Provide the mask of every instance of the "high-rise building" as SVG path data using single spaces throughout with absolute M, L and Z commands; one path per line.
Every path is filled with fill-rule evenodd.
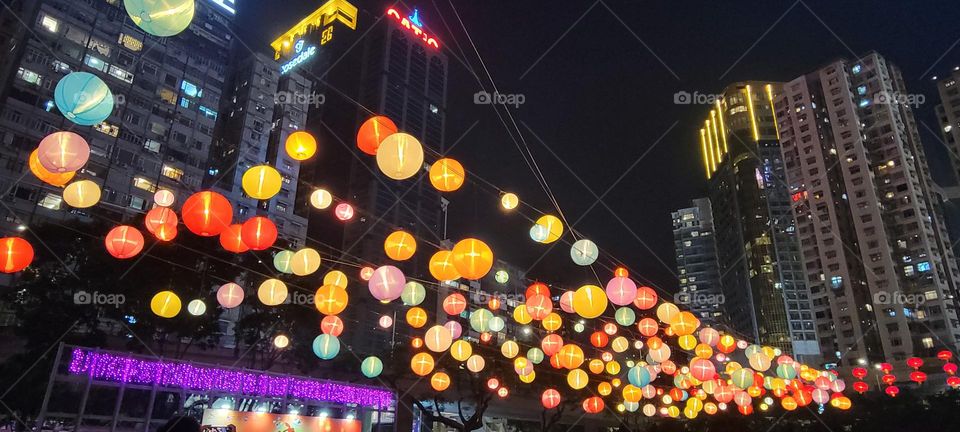
M 955 68 L 950 74 L 936 79 L 940 102 L 935 108 L 944 142 L 947 146 L 953 172 L 954 180 L 960 180 L 960 84 L 960 68 Z
M 794 222 L 784 176 L 776 122 L 772 108 L 773 95 L 779 91 L 779 83 L 750 81 L 732 84 L 725 89 L 715 103 L 699 135 L 709 187 L 726 316 L 732 329 L 742 337 L 789 351 L 800 358 L 809 359 L 819 354 L 808 289 L 800 263 Z
M 232 1 L 197 0 L 195 17 L 187 30 L 173 37 L 159 38 L 145 33 L 130 20 L 121 1 L 26 0 L 18 3 L 19 10 L 6 9 L 0 13 L 17 13 L 27 27 L 2 31 L 11 50 L 2 51 L 0 78 L 3 87 L 0 103 L 0 184 L 4 193 L 2 210 L 4 227 L 27 225 L 37 218 L 88 218 L 96 213 L 116 222 L 151 208 L 154 192 L 161 188 L 173 191 L 180 202 L 202 185 L 226 77 L 231 46 Z M 62 189 L 43 184 L 28 172 L 27 158 L 43 137 L 59 130 L 71 130 L 87 139 L 91 151 L 90 160 L 77 174 L 77 179 L 89 179 L 100 185 L 102 192 L 101 204 L 91 210 L 70 208 L 61 198 Z M 54 88 L 64 75 L 78 71 L 93 73 L 107 82 L 115 97 L 115 109 L 107 120 L 91 127 L 74 125 L 58 111 L 53 99 Z
M 421 174 L 405 181 L 390 180 L 381 174 L 374 158 L 361 152 L 356 145 L 355 136 L 362 122 L 375 115 L 385 115 L 395 122 L 399 130 L 412 135 L 422 142 L 428 160 L 443 152 L 447 59 L 439 48 L 439 42 L 417 10 L 401 10 L 399 5 L 380 4 L 384 9 L 360 9 L 345 0 L 330 0 L 281 36 L 272 44 L 284 75 L 296 71 L 312 82 L 312 98 L 324 101 L 309 107 L 305 128 L 318 137 L 321 147 L 316 160 L 301 165 L 296 211 L 308 219 L 308 232 L 311 239 L 325 243 L 329 253 L 341 256 L 345 261 L 358 262 L 375 267 L 386 262 L 383 246 L 384 239 L 393 231 L 402 229 L 414 235 L 424 250 L 441 242 L 442 197 Z M 394 313 L 393 307 L 359 295 L 345 319 L 364 324 L 344 335 L 345 342 L 357 353 L 380 352 L 388 345 L 383 332 L 376 330 L 376 316 Z M 330 214 L 310 208 L 308 199 L 313 187 L 322 187 L 333 193 L 337 203 L 347 203 L 355 207 L 355 216 L 348 224 L 337 220 Z M 410 278 L 431 279 L 427 270 L 428 250 L 407 261 L 395 264 Z
M 955 302 L 958 271 L 936 202 L 931 191 L 931 180 L 911 107 L 898 95 L 908 95 L 898 69 L 874 52 L 855 60 L 839 60 L 784 84 L 775 105 L 806 277 L 812 294 L 820 345 L 827 361 L 847 365 L 902 360 L 912 355 L 931 356 L 941 349 L 957 350 L 960 329 Z
M 224 194 L 234 204 L 235 220 L 243 221 L 257 215 L 266 216 L 277 225 L 278 236 L 287 248 L 296 249 L 304 245 L 307 233 L 307 219 L 293 212 L 297 193 L 300 164 L 287 155 L 284 145 L 288 136 L 304 126 L 309 100 L 293 96 L 309 92 L 310 82 L 297 73 L 291 73 L 281 81 L 278 62 L 271 56 L 261 54 L 235 55 L 238 60 L 232 67 L 224 105 L 220 109 L 221 115 L 216 132 L 205 184 Z M 281 173 L 283 184 L 279 193 L 268 200 L 257 200 L 246 195 L 242 187 L 242 177 L 249 168 L 261 164 L 273 166 Z
M 724 297 L 720 281 L 720 275 L 714 231 L 713 217 L 710 200 L 706 198 L 693 199 L 690 207 L 680 209 L 672 213 L 674 240 L 678 272 L 680 280 L 679 292 L 675 303 L 684 304 L 698 316 L 704 324 L 717 325 L 725 324 L 723 309 Z

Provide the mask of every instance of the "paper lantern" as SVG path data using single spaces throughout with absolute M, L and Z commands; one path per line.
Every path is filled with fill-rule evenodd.
M 506 358 L 512 358 L 516 357 L 519 353 L 519 346 L 516 341 L 508 340 L 501 345 L 501 354 Z
M 568 291 L 563 293 L 560 297 L 560 301 L 559 301 L 561 309 L 562 310 L 567 313 L 575 313 L 573 308 L 573 304 L 574 292 Z
M 465 172 L 464 168 L 458 161 L 448 158 L 441 158 L 431 165 L 429 172 L 430 183 L 439 191 L 444 192 L 450 192 L 455 191 L 461 187 L 465 181 Z
M 410 234 L 404 231 L 395 231 L 385 238 L 384 249 L 387 256 L 391 259 L 398 261 L 404 261 L 411 258 L 415 254 L 417 246 L 415 238 Z
M 158 189 L 154 195 L 154 202 L 157 206 L 162 207 L 168 207 L 172 206 L 175 202 L 176 198 L 175 194 L 171 191 L 166 189 Z
M 153 296 L 150 303 L 151 311 L 156 315 L 163 318 L 173 318 L 180 312 L 181 306 L 181 300 L 176 294 L 171 291 L 162 291 Z
M 636 284 L 630 279 L 626 277 L 614 277 L 607 283 L 605 292 L 610 302 L 618 306 L 624 306 L 633 302 L 637 295 L 638 289 Z
M 338 270 L 332 270 L 325 275 L 323 279 L 323 285 L 334 285 L 346 289 L 348 285 L 348 278 L 346 274 Z
M 313 207 L 320 210 L 328 208 L 332 204 L 333 198 L 331 194 L 327 191 L 323 189 L 318 189 L 311 193 L 310 198 L 310 202 Z
M 329 334 L 336 337 L 340 336 L 344 330 L 345 327 L 343 321 L 338 317 L 334 315 L 329 315 L 324 317 L 321 321 L 321 332 L 324 334 Z
M 468 238 L 460 241 L 455 244 L 452 251 L 452 261 L 456 270 L 462 277 L 473 280 L 477 280 L 483 277 L 489 272 L 492 267 L 494 258 L 492 250 L 482 241 L 472 238 Z
M 546 297 L 550 297 L 551 295 L 549 288 L 547 285 L 541 282 L 535 282 L 528 286 L 525 292 L 525 297 L 528 298 L 538 295 L 541 295 Z
M 498 283 L 502 284 L 506 284 L 509 280 L 509 274 L 507 271 L 503 270 L 498 270 L 495 274 L 494 278 Z
M 388 302 L 396 299 L 400 297 L 406 283 L 406 280 L 401 270 L 396 267 L 387 265 L 377 268 L 368 282 L 368 287 L 371 294 L 377 299 L 383 302 Z
M 405 284 L 401 293 L 400 298 L 405 306 L 415 306 L 421 304 L 425 298 L 426 292 L 424 286 L 418 282 L 414 281 L 410 281 Z
M 603 399 L 598 396 L 593 396 L 584 400 L 583 405 L 584 411 L 590 414 L 596 414 L 603 410 L 605 405 Z
M 559 358 L 559 364 L 566 369 L 574 369 L 580 367 L 584 361 L 584 352 L 580 347 L 574 344 L 568 344 L 563 346 L 557 354 Z
M 501 205 L 503 209 L 508 210 L 512 210 L 516 208 L 519 204 L 519 199 L 517 195 L 513 193 L 506 193 L 501 196 Z
M 273 339 L 273 343 L 276 348 L 283 349 L 289 346 L 289 341 L 290 343 L 289 337 L 286 336 L 281 334 L 282 335 L 278 335 Z
M 424 338 L 425 344 L 428 349 L 435 352 L 442 352 L 447 350 L 451 345 L 452 341 L 452 337 L 450 332 L 447 328 L 440 325 L 435 325 L 426 331 Z
M 650 287 L 643 286 L 638 288 L 636 297 L 633 302 L 636 307 L 641 310 L 649 310 L 656 306 L 658 299 L 656 292 Z
M 497 393 L 498 397 L 503 398 L 505 398 L 509 396 L 509 389 L 506 387 L 499 387 L 501 388 L 497 389 Z
M 453 252 L 441 250 L 435 253 L 431 258 L 429 262 L 429 271 L 434 278 L 440 281 L 456 280 L 460 278 L 460 275 L 453 263 Z
M 506 322 L 502 318 L 498 316 L 494 316 L 490 321 L 489 326 L 489 330 L 492 332 L 498 332 L 503 331 L 506 326 Z
M 514 309 L 513 313 L 513 317 L 516 322 L 524 325 L 530 323 L 533 319 L 528 310 L 525 304 L 520 304 Z
M 589 383 L 589 378 L 586 372 L 580 369 L 574 369 L 567 373 L 567 382 L 570 387 L 576 390 L 579 390 L 585 387 Z
M 235 283 L 226 283 L 218 288 L 217 295 L 217 301 L 224 309 L 230 309 L 239 306 L 243 300 L 244 294 L 242 287 Z
M 657 307 L 656 312 L 657 317 L 661 322 L 669 324 L 674 321 L 674 317 L 680 313 L 679 308 L 675 305 L 671 303 L 664 303 Z
M 276 240 L 278 234 L 276 225 L 270 219 L 261 216 L 257 216 L 249 219 L 243 223 L 241 230 L 241 238 L 243 243 L 252 250 L 265 250 L 271 247 Z
M 490 331 L 490 322 L 494 316 L 489 310 L 483 309 L 477 309 L 470 313 L 469 320 L 472 329 L 478 332 L 486 332 Z
M 540 243 L 547 244 L 557 241 L 563 235 L 563 225 L 559 218 L 551 215 L 544 215 L 538 219 L 534 225 L 530 230 L 530 237 L 535 241 Z
M 39 151 L 35 149 L 30 155 L 28 161 L 28 166 L 32 174 L 43 182 L 53 186 L 62 187 L 75 177 L 76 172 L 65 172 L 61 173 L 51 172 L 41 165 L 38 156 Z
M 210 191 L 202 191 L 192 195 L 184 202 L 181 212 L 181 216 L 186 227 L 195 234 L 208 237 L 218 235 L 232 223 L 233 212 L 230 202 L 221 194 Z
M 322 261 L 319 252 L 311 248 L 304 248 L 295 252 L 291 260 L 291 271 L 298 276 L 306 276 L 312 274 L 318 270 Z
M 362 281 L 369 281 L 373 276 L 375 270 L 371 267 L 369 266 L 365 266 L 360 269 L 359 275 Z
M 542 324 L 545 330 L 550 331 L 555 331 L 559 330 L 562 325 L 562 319 L 558 313 L 552 312 L 542 319 Z
M 112 229 L 108 233 L 104 240 L 107 251 L 114 257 L 120 259 L 127 259 L 135 256 L 142 251 L 145 241 L 143 236 L 135 227 L 124 225 L 120 225 Z
M 466 308 L 467 304 L 466 298 L 462 294 L 458 293 L 452 293 L 445 298 L 442 305 L 445 312 L 449 315 L 458 315 L 463 312 Z
M 273 260 L 273 264 L 276 270 L 282 273 L 287 274 L 292 274 L 292 261 L 294 254 L 294 252 L 287 250 L 281 250 L 275 254 Z
M 352 219 L 354 215 L 354 208 L 349 204 L 345 203 L 341 203 L 336 206 L 335 211 L 336 218 L 342 221 L 346 221 Z
M 383 315 L 379 318 L 378 323 L 378 325 L 382 328 L 386 329 L 391 327 L 393 324 L 393 318 L 389 315 Z
M 90 126 L 99 124 L 110 116 L 114 108 L 114 96 L 106 83 L 94 74 L 83 72 L 72 72 L 60 79 L 56 86 L 54 94 L 54 101 L 57 108 L 68 120 L 82 126 Z M 42 150 L 40 160 L 51 171 L 58 172 L 45 164 Z M 75 169 L 68 169 L 65 171 L 75 171 Z
M 334 285 L 323 285 L 316 291 L 314 299 L 315 305 L 319 312 L 325 315 L 336 315 L 342 312 L 347 306 L 349 299 L 347 292 L 344 288 Z
M 425 376 L 433 371 L 435 363 L 433 357 L 429 354 L 425 352 L 415 354 L 411 359 L 411 369 L 417 376 Z
M 588 369 L 591 373 L 595 374 L 599 374 L 603 372 L 604 368 L 604 362 L 599 359 L 593 359 L 588 362 Z
M 159 239 L 165 241 L 172 240 L 176 234 L 178 222 L 178 218 L 175 212 L 168 208 L 160 207 L 155 207 L 146 213 L 144 223 L 147 231 Z
M 529 312 L 532 318 L 538 320 L 542 320 L 548 316 L 552 311 L 552 302 L 550 298 L 543 295 L 537 294 L 527 298 L 526 303 L 527 312 Z
M 570 251 L 571 257 L 575 264 L 583 266 L 588 266 L 594 263 L 599 256 L 599 250 L 596 244 L 590 240 L 586 239 L 582 239 L 575 242 L 571 247 Z
M 365 377 L 370 378 L 374 378 L 378 376 L 382 373 L 383 369 L 383 364 L 382 360 L 375 356 L 368 356 L 362 361 L 361 366 L 361 371 Z
M 271 306 L 275 306 L 283 303 L 286 299 L 288 295 L 288 290 L 285 283 L 277 279 L 267 279 L 258 287 L 258 298 L 264 305 Z
M 5 273 L 15 273 L 21 271 L 31 264 L 34 256 L 34 250 L 31 244 L 27 241 L 18 237 L 6 237 L 0 239 L 0 272 Z
M 573 299 L 573 308 L 576 313 L 584 318 L 590 319 L 598 317 L 605 311 L 608 303 L 604 290 L 597 286 L 593 285 L 584 285 L 574 292 Z
M 484 358 L 478 355 L 474 354 L 468 358 L 467 363 L 467 368 L 472 372 L 477 373 L 483 370 L 485 366 L 485 362 Z
M 451 355 L 455 360 L 460 361 L 466 361 L 472 354 L 472 347 L 469 342 L 462 340 L 457 340 L 452 343 L 450 347 L 450 351 Z
M 590 342 L 593 346 L 598 348 L 602 348 L 606 346 L 609 340 L 607 334 L 603 332 L 598 331 L 591 334 L 590 338 Z
M 622 307 L 617 309 L 614 315 L 616 322 L 620 325 L 625 327 L 630 326 L 634 324 L 636 320 L 636 314 L 632 308 L 626 307 Z
M 711 380 L 715 377 L 716 373 L 715 367 L 709 359 L 697 358 L 690 361 L 690 371 L 691 375 L 698 380 L 703 381 Z
M 199 316 L 204 314 L 206 310 L 206 306 L 204 302 L 200 299 L 194 299 L 188 303 L 187 309 L 190 314 L 194 316 Z
M 556 334 L 547 334 L 542 340 L 540 345 L 544 354 L 548 356 L 552 356 L 560 351 L 563 345 L 563 341 L 562 337 Z
M 453 338 L 455 339 L 459 338 L 462 334 L 462 327 L 460 323 L 456 321 L 448 321 L 443 325 L 450 331 Z
M 360 150 L 369 155 L 376 155 L 379 147 L 384 139 L 396 133 L 398 129 L 394 122 L 384 116 L 375 116 L 365 121 L 359 129 L 357 137 L 357 145 Z
M 422 328 L 426 323 L 428 318 L 426 311 L 419 307 L 411 307 L 406 313 L 406 320 L 409 325 L 414 328 Z
M 45 137 L 36 149 L 38 161 L 42 167 L 48 172 L 60 174 L 77 171 L 85 165 L 88 160 L 90 152 L 89 145 L 80 135 L 72 132 L 55 132 Z
M 424 155 L 421 143 L 414 136 L 404 133 L 395 133 L 383 139 L 376 151 L 377 165 L 384 174 L 394 180 L 404 180 L 413 176 L 423 168 Z
M 312 348 L 316 356 L 322 360 L 331 360 L 340 352 L 340 343 L 338 337 L 328 334 L 321 334 L 314 339 L 312 346 Z
M 67 185 L 63 193 L 63 200 L 69 205 L 76 208 L 88 208 L 98 203 L 101 197 L 101 190 L 98 184 L 90 180 L 79 180 Z
M 541 400 L 542 405 L 546 409 L 551 409 L 556 408 L 560 404 L 562 400 L 561 395 L 557 390 L 551 388 L 546 390 L 542 393 Z
M 280 192 L 283 183 L 283 179 L 280 173 L 274 167 L 267 165 L 259 165 L 250 168 L 243 173 L 242 180 L 242 187 L 245 193 L 252 198 L 259 200 L 265 200 L 269 199 Z
M 634 366 L 629 369 L 627 374 L 627 378 L 631 385 L 636 387 L 641 388 L 645 386 L 651 382 L 653 378 L 650 372 L 647 368 L 639 366 Z
M 195 0 L 124 0 L 125 9 L 135 24 L 147 33 L 161 37 L 173 36 L 182 32 L 189 26 L 193 18 L 195 9 Z
M 431 378 L 430 382 L 433 389 L 438 392 L 446 390 L 450 385 L 451 381 L 449 375 L 443 372 L 436 372 Z
M 316 153 L 317 147 L 317 141 L 310 133 L 303 131 L 296 131 L 289 135 L 285 143 L 285 149 L 287 154 L 294 160 L 301 161 L 308 159 Z

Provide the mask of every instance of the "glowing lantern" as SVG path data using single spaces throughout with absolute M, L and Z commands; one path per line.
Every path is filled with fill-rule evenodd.
M 429 354 L 425 352 L 415 354 L 411 359 L 411 370 L 419 376 L 425 376 L 433 371 L 435 363 L 433 357 Z
M 220 245 L 225 250 L 236 253 L 242 253 L 251 249 L 247 244 L 243 242 L 243 225 L 239 224 L 234 224 L 227 227 L 227 228 L 220 232 Z
M 584 411 L 590 414 L 596 414 L 604 409 L 604 402 L 602 398 L 598 396 L 593 396 L 586 399 L 583 403 L 583 407 Z
M 490 322 L 494 316 L 489 310 L 483 309 L 477 309 L 470 313 L 469 319 L 471 328 L 478 332 L 486 332 L 490 331 Z
M 258 298 L 264 305 L 271 306 L 275 306 L 283 303 L 286 299 L 288 294 L 288 290 L 285 284 L 281 281 L 277 279 L 267 279 L 258 287 Z
M 927 380 L 927 374 L 923 372 L 919 371 L 912 371 L 909 376 L 911 380 L 919 384 L 921 384 Z
M 404 261 L 412 257 L 416 251 L 417 245 L 415 238 L 407 232 L 401 231 L 395 231 L 386 238 L 384 244 L 384 249 L 387 256 L 391 259 L 398 261 Z
M 368 356 L 362 361 L 361 366 L 361 371 L 365 377 L 370 378 L 374 378 L 378 376 L 382 373 L 383 369 L 383 364 L 382 360 L 375 356 Z
M 490 310 L 494 311 L 498 310 L 501 306 L 501 304 L 502 304 L 500 299 L 496 297 L 492 297 L 488 302 L 488 305 L 487 305 Z
M 546 390 L 542 393 L 541 400 L 542 405 L 547 409 L 551 409 L 555 408 L 560 404 L 561 400 L 561 394 L 556 390 L 551 388 Z
M 177 230 L 178 218 L 174 211 L 163 207 L 156 207 L 147 212 L 145 219 L 145 226 L 149 232 L 159 239 L 165 241 L 171 240 L 176 236 Z
M 891 385 L 885 389 L 885 393 L 891 397 L 895 397 L 899 394 L 900 390 L 897 386 Z
M 13 273 L 21 271 L 31 264 L 34 256 L 34 250 L 31 244 L 22 238 L 15 237 L 0 238 L 0 272 L 5 273 Z
M 159 37 L 167 37 L 176 35 L 185 30 L 190 24 L 194 16 L 195 0 L 125 0 L 124 5 L 127 12 L 135 24 L 146 32 Z
M 428 318 L 425 310 L 419 307 L 412 307 L 407 311 L 406 316 L 406 320 L 409 325 L 414 328 L 422 328 L 426 323 Z
M 557 331 L 562 325 L 562 319 L 559 314 L 555 312 L 551 312 L 542 320 L 542 324 L 545 330 L 550 331 Z
M 162 207 L 168 207 L 172 206 L 175 202 L 176 198 L 175 194 L 171 191 L 166 189 L 159 189 L 154 195 L 154 201 L 157 206 Z
M 617 323 L 618 324 L 625 327 L 632 325 L 636 322 L 636 314 L 631 308 L 627 307 L 622 307 L 617 309 L 614 316 Z
M 433 389 L 437 391 L 444 391 L 449 387 L 450 383 L 450 376 L 443 372 L 436 372 L 431 378 L 430 382 Z
M 294 254 L 294 252 L 287 250 L 281 250 L 274 255 L 273 264 L 276 270 L 282 273 L 289 274 L 293 274 L 292 267 L 292 261 Z
M 589 378 L 586 372 L 580 369 L 572 369 L 567 375 L 567 382 L 570 387 L 576 390 L 584 388 L 589 382 Z
M 329 315 L 324 317 L 321 321 L 321 332 L 324 334 L 329 334 L 338 338 L 342 333 L 344 329 L 344 324 L 342 320 L 338 317 L 333 315 Z
M 474 354 L 468 358 L 467 363 L 467 369 L 472 372 L 477 373 L 483 370 L 485 366 L 485 362 L 484 358 L 478 355 Z
M 630 279 L 625 277 L 615 277 L 610 280 L 606 286 L 606 294 L 610 301 L 611 302 L 618 306 L 624 306 L 633 302 L 637 295 L 638 288 L 634 282 Z
M 295 252 L 290 262 L 290 268 L 293 273 L 298 276 L 307 276 L 317 271 L 321 264 L 321 257 L 318 251 L 311 248 L 305 248 Z
M 278 348 L 282 349 L 286 348 L 289 344 L 289 338 L 286 336 L 281 334 L 276 336 L 273 341 L 274 346 Z
M 960 377 L 955 376 L 951 376 L 947 378 L 946 383 L 949 386 L 954 389 L 960 388 Z
M 643 286 L 638 288 L 637 294 L 633 304 L 640 310 L 649 310 L 656 306 L 658 299 L 656 292 L 650 287 Z
M 487 387 L 488 388 L 492 390 L 496 389 L 500 387 L 500 383 L 498 379 L 496 378 L 489 378 L 486 383 Z
M 429 271 L 434 278 L 440 281 L 456 280 L 461 277 L 453 262 L 453 252 L 441 250 L 435 253 L 431 258 L 429 262 Z
M 38 160 L 42 168 L 49 172 L 60 174 L 77 171 L 85 165 L 89 157 L 90 152 L 89 145 L 81 136 L 71 132 L 55 132 L 44 138 L 40 143 L 36 151 Z
M 599 256 L 599 250 L 596 244 L 590 240 L 586 239 L 582 239 L 577 241 L 571 246 L 570 253 L 572 259 L 575 264 L 582 266 L 588 266 L 594 263 Z
M 947 350 L 943 350 L 937 353 L 937 357 L 938 359 L 946 362 L 951 360 L 953 356 L 951 351 Z
M 506 324 L 502 317 L 494 316 L 490 321 L 489 330 L 493 332 L 500 332 L 505 328 Z
M 502 387 L 497 390 L 497 393 L 500 398 L 504 398 L 508 397 L 509 393 L 509 389 L 506 387 Z
M 318 189 L 311 193 L 310 198 L 310 202 L 313 207 L 320 210 L 328 208 L 332 204 L 333 198 L 331 194 L 327 191 L 323 189 Z
M 400 297 L 404 305 L 409 306 L 415 306 L 420 304 L 424 301 L 426 293 L 424 286 L 418 282 L 410 281 L 405 284 Z
M 265 217 L 259 216 L 251 218 L 244 222 L 241 228 L 241 238 L 243 243 L 252 250 L 265 250 L 272 246 L 276 240 L 278 234 L 276 226 L 272 221 Z
M 38 156 L 38 150 L 34 150 L 30 155 L 28 161 L 28 165 L 31 172 L 40 180 L 53 186 L 61 187 L 68 183 L 75 176 L 75 172 L 67 172 L 59 173 L 51 172 L 41 165 Z
M 200 299 L 194 299 L 188 303 L 187 309 L 189 314 L 196 316 L 203 315 L 206 310 L 206 306 L 204 302 Z
M 853 385 L 853 389 L 857 392 L 861 394 L 862 394 L 868 390 L 869 390 L 869 385 L 866 383 L 862 381 L 856 381 Z
M 498 283 L 502 284 L 506 284 L 509 280 L 509 275 L 507 271 L 503 270 L 498 270 L 495 274 L 495 279 Z
M 156 315 L 163 318 L 173 318 L 180 312 L 181 306 L 181 300 L 176 294 L 171 291 L 161 291 L 154 296 L 151 300 L 150 305 L 152 312 Z
M 452 341 L 452 336 L 450 332 L 447 328 L 440 325 L 436 325 L 427 330 L 424 336 L 424 340 L 427 348 L 432 351 L 437 352 L 442 352 L 450 348 Z
M 462 327 L 460 323 L 456 321 L 451 320 L 443 325 L 451 332 L 451 336 L 455 339 L 459 338 L 462 334 Z
M 519 345 L 514 341 L 508 339 L 501 347 L 501 353 L 504 357 L 509 358 L 513 358 L 517 356 L 519 352 Z
M 588 369 L 591 373 L 596 374 L 601 374 L 604 370 L 604 364 L 602 360 L 598 359 L 593 359 L 588 362 Z
M 328 315 L 336 315 L 342 312 L 347 306 L 349 300 L 349 296 L 344 288 L 334 285 L 323 285 L 316 291 L 314 300 L 316 307 L 321 314 Z
M 563 311 L 567 313 L 574 313 L 573 304 L 574 292 L 568 291 L 563 293 L 560 297 L 560 306 Z
M 549 334 L 542 339 L 541 343 L 541 347 L 544 353 L 548 356 L 552 356 L 560 351 L 563 345 L 562 337 L 556 334 Z
M 352 219 L 354 215 L 354 211 L 353 207 L 349 204 L 345 203 L 341 203 L 336 206 L 335 210 L 335 214 L 338 219 L 342 221 L 346 221 Z
M 516 208 L 519 204 L 519 199 L 517 195 L 513 193 L 506 193 L 501 196 L 501 205 L 503 209 L 508 210 L 512 210 Z
M 467 304 L 466 299 L 462 294 L 456 293 L 452 293 L 445 298 L 443 302 L 443 308 L 445 312 L 449 315 L 458 315 L 463 312 L 466 308 Z
M 949 375 L 955 375 L 958 369 L 958 365 L 954 363 L 947 363 L 943 365 L 942 370 Z
M 731 379 L 733 384 L 742 389 L 746 389 L 751 386 L 754 382 L 754 377 L 753 370 L 746 368 L 742 368 L 735 371 L 731 374 Z
M 529 298 L 538 295 L 549 297 L 551 296 L 549 288 L 546 284 L 539 282 L 534 282 L 533 284 L 529 285 L 525 293 L 525 297 Z
M 312 135 L 304 131 L 298 131 L 289 135 L 285 143 L 285 149 L 287 154 L 294 160 L 301 161 L 308 159 L 316 153 L 317 147 L 317 141 Z
M 361 126 L 358 132 L 357 139 L 357 145 L 360 150 L 369 155 L 376 155 L 379 147 L 384 139 L 396 133 L 398 129 L 394 122 L 384 116 L 375 116 L 365 121 Z
M 325 275 L 323 279 L 323 285 L 334 285 L 346 289 L 348 285 L 348 278 L 346 274 L 338 270 L 332 270 Z
M 584 361 L 584 352 L 580 347 L 574 344 L 568 344 L 563 346 L 557 354 L 559 358 L 559 363 L 563 368 L 570 369 L 574 369 L 580 367 Z
M 81 126 L 91 126 L 101 123 L 110 116 L 114 108 L 114 96 L 106 83 L 94 74 L 83 72 L 73 72 L 60 79 L 55 89 L 54 96 L 54 101 L 57 108 L 67 119 Z M 43 162 L 43 155 L 41 154 L 41 162 Z M 47 166 L 52 171 L 57 171 Z
M 455 191 L 461 187 L 465 181 L 465 172 L 464 168 L 458 161 L 448 158 L 443 158 L 438 160 L 430 166 L 429 174 L 430 182 L 438 191 L 445 192 L 450 192 Z
M 921 358 L 917 357 L 912 357 L 907 359 L 906 364 L 910 367 L 914 369 L 918 369 L 919 368 L 923 365 L 923 361 Z
M 516 322 L 520 324 L 527 324 L 531 322 L 533 318 L 528 311 L 525 304 L 520 304 L 514 309 L 513 313 L 513 317 Z
M 617 353 L 621 353 L 625 351 L 629 348 L 629 342 L 626 337 L 622 336 L 618 336 L 613 340 L 611 344 L 611 348 Z
M 532 318 L 538 320 L 542 320 L 548 316 L 552 311 L 552 302 L 550 298 L 543 295 L 538 294 L 527 298 L 526 303 L 526 309 Z
M 331 360 L 340 352 L 340 343 L 338 337 L 328 334 L 321 334 L 314 339 L 312 346 L 313 351 L 317 357 L 323 360 Z
M 642 388 L 648 384 L 652 381 L 652 377 L 650 372 L 647 368 L 639 366 L 635 366 L 630 368 L 627 374 L 627 377 L 630 384 L 638 388 Z
M 573 308 L 577 314 L 584 318 L 590 319 L 598 317 L 603 314 L 607 307 L 607 298 L 604 292 L 600 287 L 593 285 L 584 285 L 574 292 L 573 301 Z
M 693 377 L 700 381 L 706 381 L 714 378 L 717 373 L 713 364 L 709 359 L 695 358 L 690 363 L 690 372 Z
M 242 287 L 234 283 L 226 283 L 218 288 L 217 295 L 217 301 L 223 308 L 230 309 L 240 305 L 244 297 L 244 293 Z
M 563 225 L 559 218 L 551 215 L 544 215 L 537 220 L 535 224 L 530 230 L 530 237 L 535 241 L 540 243 L 547 244 L 557 241 L 563 235 Z
M 394 180 L 404 180 L 410 178 L 422 169 L 424 160 L 422 144 L 414 136 L 404 133 L 394 133 L 381 141 L 376 151 L 377 165 L 384 174 Z
M 375 270 L 372 267 L 366 266 L 360 269 L 360 278 L 364 281 L 369 281 L 373 276 Z
M 280 191 L 283 181 L 281 174 L 274 167 L 267 165 L 259 165 L 250 168 L 243 174 L 242 181 L 242 186 L 245 193 L 252 198 L 260 200 L 268 200 Z
M 592 333 L 590 337 L 590 341 L 592 345 L 598 348 L 602 348 L 606 346 L 609 340 L 607 334 L 603 332 L 598 331 L 593 333 Z
M 683 311 L 673 316 L 673 318 L 670 322 L 670 328 L 675 334 L 680 336 L 691 335 L 691 339 L 695 345 L 696 340 L 692 335 L 692 334 L 700 324 L 699 320 L 691 312 Z M 769 367 L 769 358 L 767 358 L 767 367 Z
M 460 361 L 466 361 L 472 354 L 472 347 L 469 342 L 462 340 L 457 340 L 450 345 L 450 349 L 451 355 L 455 360 Z
M 452 263 L 457 272 L 463 277 L 473 280 L 478 280 L 485 276 L 490 270 L 493 264 L 493 252 L 484 242 L 472 238 L 468 238 L 460 241 L 455 244 L 452 251 Z
M 104 240 L 107 251 L 114 257 L 120 259 L 126 259 L 134 257 L 143 249 L 144 243 L 144 237 L 137 229 L 131 226 L 122 225 L 114 228 L 108 233 Z
M 98 184 L 90 180 L 79 180 L 67 185 L 63 193 L 63 200 L 69 205 L 76 208 L 89 208 L 99 202 L 101 195 L 101 190 Z
M 387 265 L 377 268 L 372 276 L 369 280 L 368 285 L 371 294 L 377 299 L 384 302 L 388 302 L 399 298 L 406 284 L 406 280 L 401 270 L 396 267 Z
M 185 201 L 181 210 L 181 216 L 186 227 L 192 232 L 197 235 L 209 237 L 218 235 L 232 223 L 233 211 L 230 203 L 223 195 L 210 191 L 203 191 L 194 194 Z

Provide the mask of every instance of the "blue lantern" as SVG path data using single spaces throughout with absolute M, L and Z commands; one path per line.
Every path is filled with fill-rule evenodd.
M 364 376 L 368 378 L 374 378 L 378 376 L 382 373 L 383 367 L 383 362 L 378 357 L 374 356 L 369 356 L 364 359 L 361 364 L 361 370 Z
M 95 75 L 85 72 L 73 72 L 63 77 L 57 84 L 54 95 L 55 104 L 61 113 L 69 120 L 79 125 L 89 126 L 101 123 L 109 117 L 114 108 L 114 96 L 105 82 Z
M 340 343 L 337 337 L 327 334 L 322 334 L 315 338 L 312 345 L 313 350 L 316 356 L 323 360 L 331 360 L 339 353 L 340 347 Z
M 188 28 L 194 16 L 195 8 L 195 0 L 124 0 L 125 9 L 135 24 L 147 33 L 161 37 L 167 37 L 176 35 Z

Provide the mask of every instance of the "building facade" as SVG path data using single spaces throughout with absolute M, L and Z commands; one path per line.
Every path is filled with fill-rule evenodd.
M 693 199 L 690 207 L 680 209 L 672 213 L 674 240 L 677 264 L 677 271 L 680 276 L 680 287 L 675 303 L 682 304 L 695 313 L 702 322 L 713 326 L 726 324 L 722 305 L 725 299 L 720 282 L 720 273 L 714 231 L 712 209 L 709 199 L 705 198 Z
M 796 218 L 806 279 L 811 289 L 821 349 L 831 362 L 846 366 L 884 361 L 899 361 L 913 355 L 928 356 L 942 349 L 956 350 L 960 330 L 955 303 L 957 268 L 939 209 L 932 193 L 930 175 L 911 108 L 896 97 L 907 93 L 898 69 L 875 52 L 851 61 L 839 60 L 785 84 L 775 103 L 793 208 Z
M 954 180 L 960 181 L 960 85 L 960 68 L 955 68 L 949 75 L 938 77 L 936 81 L 940 102 L 935 108 L 944 142 L 949 152 Z
M 799 265 L 795 223 L 790 212 L 790 199 L 784 179 L 777 126 L 772 107 L 773 95 L 779 91 L 779 83 L 753 81 L 731 84 L 722 93 L 700 131 L 700 146 L 709 183 L 721 283 L 723 289 L 726 317 L 733 331 L 742 337 L 789 351 L 798 357 L 808 360 L 818 356 L 809 292 Z

